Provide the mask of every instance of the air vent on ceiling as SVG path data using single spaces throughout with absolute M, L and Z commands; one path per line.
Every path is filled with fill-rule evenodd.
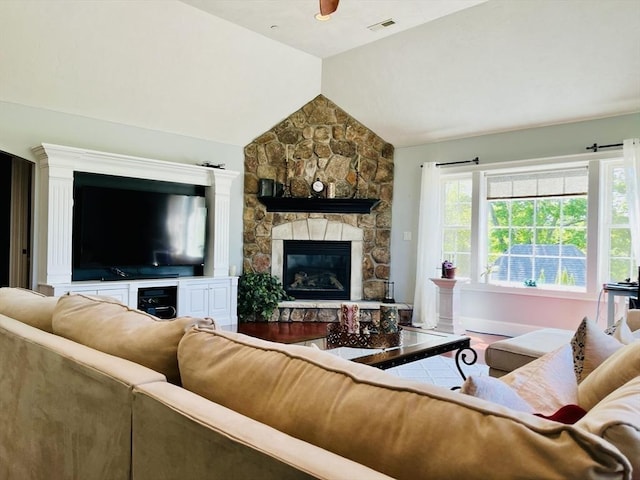
M 391 26 L 395 24 L 396 22 L 392 19 L 388 19 L 369 26 L 367 28 L 372 31 L 377 31 Z

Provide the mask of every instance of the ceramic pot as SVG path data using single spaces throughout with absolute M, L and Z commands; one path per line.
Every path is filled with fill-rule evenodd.
M 455 268 L 445 269 L 444 272 L 444 278 L 450 279 L 454 279 L 456 274 L 456 268 L 454 267 Z

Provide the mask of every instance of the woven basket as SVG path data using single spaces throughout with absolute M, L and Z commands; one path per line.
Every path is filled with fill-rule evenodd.
M 400 327 L 397 333 L 377 333 L 373 332 L 367 333 L 362 333 L 362 328 L 367 325 L 361 325 L 361 333 L 348 333 L 345 326 L 336 323 L 328 325 L 327 344 L 328 348 L 346 347 L 361 348 L 388 348 L 400 346 L 402 343 L 402 330 Z

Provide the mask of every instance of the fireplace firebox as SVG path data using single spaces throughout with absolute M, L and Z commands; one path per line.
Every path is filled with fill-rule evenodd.
M 285 240 L 283 244 L 283 285 L 286 292 L 291 296 L 297 299 L 323 299 L 346 300 L 350 299 L 351 265 L 351 241 L 325 241 Z

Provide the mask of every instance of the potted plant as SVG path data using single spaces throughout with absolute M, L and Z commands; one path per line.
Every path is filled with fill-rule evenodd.
M 278 278 L 266 272 L 258 273 L 251 272 L 242 274 L 239 278 L 238 283 L 238 301 L 237 310 L 240 320 L 249 321 L 268 321 L 281 300 L 285 300 L 290 299 Z
M 453 279 L 455 278 L 456 270 L 456 268 L 451 261 L 444 261 L 442 264 L 442 278 Z
M 480 276 L 484 279 L 484 283 L 489 283 L 490 278 L 492 273 L 496 272 L 498 270 L 498 266 L 493 264 L 487 264 L 484 269 Z

